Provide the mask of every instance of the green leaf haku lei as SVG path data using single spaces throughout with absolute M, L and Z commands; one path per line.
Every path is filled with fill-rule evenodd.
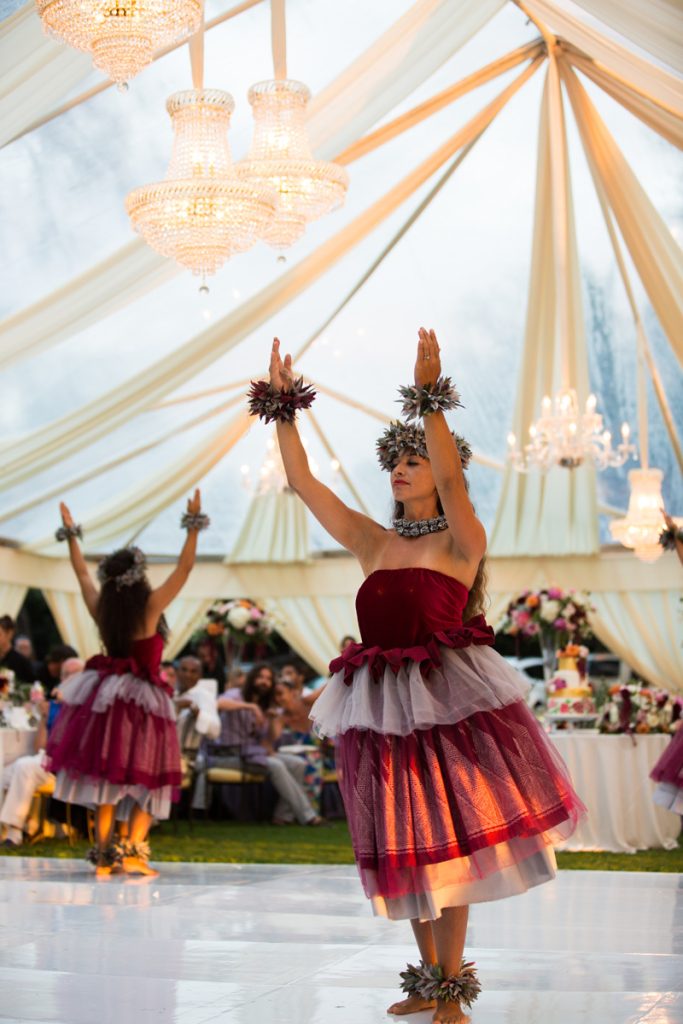
M 475 968 L 474 962 L 468 962 L 463 958 L 459 974 L 446 976 L 441 966 L 437 964 L 430 964 L 420 961 L 419 967 L 408 964 L 406 971 L 401 972 L 402 990 L 411 996 L 416 994 L 429 1001 L 438 1000 L 446 1002 L 456 1002 L 469 1008 L 481 993 L 481 987 Z

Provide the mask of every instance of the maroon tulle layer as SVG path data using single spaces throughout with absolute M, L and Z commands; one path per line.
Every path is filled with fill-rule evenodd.
M 140 784 L 151 790 L 169 785 L 177 788 L 181 784 L 180 754 L 175 721 L 150 713 L 133 701 L 115 700 L 105 712 L 93 712 L 92 707 L 98 692 L 96 686 L 89 698 L 81 705 L 63 705 L 50 735 L 47 752 L 50 770 L 55 773 L 65 769 L 72 776 L 88 776 L 118 784 Z M 140 680 L 140 685 L 151 685 Z
M 441 665 L 441 647 L 460 649 L 475 645 L 493 645 L 495 638 L 494 630 L 487 624 L 483 615 L 477 615 L 461 625 L 448 629 L 435 631 L 426 642 L 412 646 L 383 649 L 378 646 L 369 646 L 357 643 L 349 645 L 340 656 L 332 661 L 329 667 L 332 674 L 344 670 L 344 682 L 348 685 L 352 685 L 354 672 L 366 664 L 376 682 L 382 677 L 387 666 L 396 673 L 404 663 L 413 662 L 419 664 L 423 675 L 427 677 L 432 669 Z
M 651 771 L 650 777 L 657 782 L 666 782 L 683 789 L 683 728 L 679 728 Z
M 385 735 L 368 730 L 349 730 L 338 739 L 337 764 L 358 868 L 375 870 L 380 893 L 389 899 L 414 892 L 420 867 L 467 856 L 512 839 L 533 837 L 565 825 L 568 834 L 585 809 L 572 787 L 563 762 L 525 704 L 520 701 L 495 710 L 477 713 L 453 725 L 439 725 L 403 736 Z

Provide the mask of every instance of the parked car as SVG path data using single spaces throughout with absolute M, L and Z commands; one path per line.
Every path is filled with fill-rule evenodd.
M 544 709 L 547 703 L 547 694 L 544 676 L 543 661 L 542 657 L 530 657 L 520 658 L 506 655 L 505 660 L 522 675 L 529 688 L 526 699 L 528 705 L 532 710 L 537 711 Z

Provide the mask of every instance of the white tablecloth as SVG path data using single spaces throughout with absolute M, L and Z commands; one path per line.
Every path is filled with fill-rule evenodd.
M 654 804 L 652 797 L 654 784 L 649 778 L 650 771 L 671 739 L 665 735 L 614 736 L 577 731 L 551 734 L 551 739 L 567 764 L 575 789 L 588 809 L 587 817 L 571 838 L 557 849 L 568 851 L 604 850 L 612 852 L 633 853 L 640 849 L 660 848 L 673 849 L 681 829 L 681 817 Z
M 32 729 L 22 730 L 7 728 L 0 728 L 0 791 L 2 790 L 3 774 L 4 767 L 22 756 L 34 753 L 36 731 Z

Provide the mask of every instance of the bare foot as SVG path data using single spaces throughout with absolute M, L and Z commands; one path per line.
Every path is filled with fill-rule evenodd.
M 459 1003 L 450 1001 L 446 1002 L 437 1000 L 437 1008 L 432 1019 L 433 1024 L 469 1024 L 471 1017 L 464 1013 Z
M 158 877 L 159 872 L 150 866 L 146 860 L 136 857 L 123 857 L 121 864 L 123 870 L 126 874 L 141 875 L 149 877 Z
M 435 1001 L 425 999 L 418 995 L 411 995 L 405 999 L 392 1004 L 386 1012 L 397 1015 L 408 1014 L 432 1008 L 436 1005 Z

